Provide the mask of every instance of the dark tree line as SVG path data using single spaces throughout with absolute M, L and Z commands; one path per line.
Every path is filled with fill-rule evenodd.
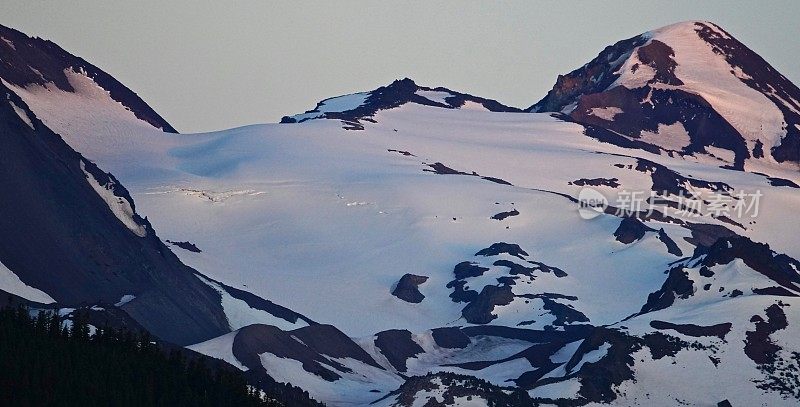
M 41 313 L 33 317 L 25 307 L 0 309 L 0 405 L 5 406 L 279 406 L 284 404 L 248 386 L 240 371 L 208 367 L 202 358 L 187 358 L 176 349 L 166 353 L 147 333 L 135 333 L 107 328 L 94 329 L 79 317 L 67 323 L 55 313 Z M 292 396 L 308 402 L 307 393 Z M 279 394 L 279 399 L 285 399 L 288 394 Z M 293 388 L 287 385 L 283 392 Z

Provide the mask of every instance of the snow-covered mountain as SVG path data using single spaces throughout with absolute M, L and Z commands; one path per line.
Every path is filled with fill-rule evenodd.
M 29 37 L 23 33 L 8 27 L 0 26 L 0 58 L 3 62 L 0 66 L 0 77 L 5 85 L 10 87 L 17 92 L 28 92 L 41 96 L 34 98 L 50 104 L 36 108 L 49 111 L 48 119 L 62 121 L 61 125 L 76 126 L 88 121 L 99 127 L 108 121 L 114 121 L 117 126 L 123 120 L 108 113 L 115 109 L 111 106 L 104 106 L 97 100 L 107 98 L 114 101 L 144 124 L 169 132 L 175 132 L 174 128 L 132 91 L 108 74 L 85 60 L 69 53 L 51 41 Z M 73 109 L 63 109 L 67 105 L 71 105 Z
M 800 161 L 800 89 L 755 53 L 718 26 L 709 22 L 684 22 L 661 28 L 617 43 L 608 47 L 586 65 L 559 78 L 553 89 L 540 101 L 527 110 L 535 112 L 562 112 L 576 122 L 605 128 L 623 136 L 616 142 L 644 149 L 651 148 L 682 154 L 703 154 L 728 162 L 733 168 L 742 169 L 745 165 L 756 170 L 764 165 L 780 163 L 797 170 Z
M 97 76 L 66 63 L 63 71 L 75 92 L 46 82 L 17 83 L 1 75 L 6 89 L 4 144 L 28 140 L 32 131 L 45 133 L 73 154 L 69 190 L 98 207 L 80 213 L 103 212 L 106 228 L 127 235 L 108 250 L 146 240 L 171 262 L 169 271 L 133 259 L 124 262 L 131 272 L 171 281 L 157 290 L 177 302 L 208 298 L 210 313 L 188 313 L 185 324 L 214 314 L 217 335 L 197 334 L 190 349 L 224 360 L 256 377 L 297 384 L 328 405 L 526 405 L 534 404 L 713 405 L 727 400 L 733 405 L 795 405 L 800 397 L 799 356 L 800 250 L 795 212 L 799 207 L 797 88 L 754 53 L 712 23 L 688 21 L 616 43 L 585 66 L 561 78 L 546 97 L 525 111 L 444 88 L 423 87 L 406 78 L 375 90 L 327 99 L 305 113 L 284 117 L 281 124 L 262 124 L 203 134 L 172 134 L 136 113 L 139 108 L 116 98 Z M 63 307 L 78 306 L 61 286 L 105 283 L 118 277 L 111 265 L 125 260 L 93 251 L 98 244 L 74 230 L 64 236 L 40 228 L 40 240 L 17 241 L 24 224 L 12 219 L 0 237 L 0 260 L 6 266 L 0 289 L 39 302 L 46 295 Z M 70 280 L 69 267 L 42 265 L 32 258 L 74 239 L 80 257 L 102 265 L 87 275 L 96 281 Z M 52 190 L 46 172 L 22 183 L 55 206 L 67 199 Z M 3 185 L 13 185 L 34 169 L 9 163 Z M 33 205 L 34 195 L 2 195 L 0 205 Z M 74 216 L 47 207 L 31 215 L 44 221 Z M 17 66 L 35 66 L 31 52 L 3 54 L 3 59 L 20 57 Z M 119 306 L 144 325 L 150 320 L 128 310 L 141 296 Z M 91 290 L 112 298 L 121 292 L 99 287 Z M 2 34 L 8 44 L 37 42 Z M 52 166 L 67 159 L 48 156 Z
M 349 130 L 363 130 L 360 120 L 368 120 L 380 110 L 392 109 L 408 103 L 452 109 L 474 108 L 496 112 L 520 112 L 520 109 L 506 106 L 496 101 L 457 92 L 442 87 L 432 88 L 419 86 L 407 77 L 369 92 L 362 92 L 330 98 L 319 102 L 315 108 L 304 113 L 296 115 L 283 117 L 280 123 L 301 123 L 308 120 L 323 118 L 343 120 Z

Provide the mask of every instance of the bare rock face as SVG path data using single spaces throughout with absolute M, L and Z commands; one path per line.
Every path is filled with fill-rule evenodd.
M 619 75 L 615 71 L 623 63 L 625 58 L 630 55 L 631 50 L 646 43 L 647 39 L 643 34 L 629 39 L 623 40 L 605 48 L 597 57 L 585 65 L 565 75 L 559 75 L 555 85 L 542 100 L 531 106 L 528 110 L 534 112 L 560 112 L 573 103 L 583 95 L 598 93 L 604 91 L 618 79 Z
M 149 222 L 136 214 L 133 200 L 119 181 L 82 157 L 40 121 L 21 99 L 4 85 L 0 85 L 0 187 L 3 191 L 0 198 L 0 262 L 13 270 L 24 283 L 41 289 L 63 306 L 102 302 L 113 305 L 126 296 L 133 296 L 121 308 L 152 333 L 165 340 L 180 344 L 195 343 L 230 331 L 220 303 L 220 295 L 202 282 L 159 239 Z M 127 202 L 132 212 L 127 225 L 116 216 L 105 199 L 93 188 L 91 182 L 112 186 L 115 202 Z
M 646 232 L 654 230 L 645 225 L 639 220 L 634 217 L 624 217 L 614 234 L 617 241 L 625 244 L 629 244 L 639 240 L 644 237 Z
M 411 274 L 405 274 L 398 282 L 395 288 L 392 292 L 393 295 L 404 301 L 412 303 L 420 303 L 426 297 L 419 291 L 418 286 L 429 280 L 427 276 L 422 276 Z

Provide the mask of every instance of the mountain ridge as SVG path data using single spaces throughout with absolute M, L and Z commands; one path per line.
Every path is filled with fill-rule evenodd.
M 663 27 L 619 42 L 605 49 L 589 63 L 559 78 L 551 91 L 543 99 L 526 110 L 540 112 L 559 112 L 575 122 L 603 127 L 635 140 L 643 140 L 647 131 L 647 143 L 671 151 L 687 154 L 701 153 L 715 155 L 709 148 L 722 148 L 734 153 L 733 159 L 726 159 L 732 168 L 743 170 L 746 160 L 767 159 L 775 163 L 800 164 L 799 128 L 797 115 L 800 110 L 800 90 L 760 57 L 717 25 L 709 22 L 687 21 Z
M 167 134 L 151 126 L 123 126 L 131 117 L 116 110 L 101 117 L 111 122 L 99 127 L 93 109 L 107 113 L 107 97 L 64 114 L 62 89 L 52 95 L 10 85 L 0 108 L 6 170 L 0 180 L 21 192 L 0 196 L 0 205 L 35 218 L 58 219 L 65 209 L 36 210 L 38 205 L 70 206 L 71 197 L 90 208 L 65 217 L 110 226 L 113 247 L 97 255 L 83 249 L 77 253 L 102 263 L 86 285 L 99 284 L 125 242 L 148 242 L 170 267 L 118 260 L 150 279 L 175 278 L 153 289 L 167 301 L 191 305 L 200 299 L 213 313 L 199 312 L 189 305 L 186 316 L 141 315 L 136 306 L 171 309 L 169 305 L 133 291 L 91 290 L 104 301 L 74 305 L 33 276 L 38 272 L 59 273 L 40 249 L 50 244 L 10 217 L 1 220 L 0 255 L 12 274 L 63 301 L 48 307 L 110 308 L 109 314 L 129 312 L 137 323 L 152 321 L 166 330 L 174 321 L 213 328 L 182 340 L 193 350 L 227 362 L 245 372 L 253 383 L 294 383 L 329 405 L 449 405 L 507 403 L 664 405 L 717 403 L 793 405 L 800 396 L 797 359 L 799 318 L 790 310 L 800 305 L 800 246 L 792 220 L 798 204 L 798 172 L 774 158 L 775 138 L 743 131 L 774 122 L 774 111 L 763 118 L 719 108 L 714 91 L 757 92 L 766 104 L 784 103 L 790 115 L 792 89 L 777 76 L 762 81 L 752 67 L 728 62 L 725 55 L 746 55 L 715 25 L 691 22 L 617 42 L 572 77 L 563 76 L 542 113 L 528 112 L 444 88 L 428 88 L 404 78 L 374 91 L 326 99 L 309 111 L 277 123 L 192 135 Z M 24 163 L 14 143 L 35 143 L 50 139 L 56 151 L 40 168 Z M 16 179 L 20 175 L 59 184 L 45 169 L 67 167 L 66 194 L 53 194 Z M 691 67 L 697 56 L 710 56 L 708 71 L 729 81 L 700 81 L 704 71 Z M 590 188 L 607 203 L 586 216 L 582 193 Z M 50 222 L 40 222 L 35 229 L 68 246 L 77 234 L 49 233 Z M 75 71 L 65 76 L 88 89 L 103 88 L 90 77 Z M 397 296 L 396 287 L 405 276 L 414 276 L 412 296 Z M 745 72 L 759 85 L 773 85 L 774 100 L 743 82 Z M 756 191 L 763 202 L 757 217 L 745 210 Z M 157 236 L 173 241 L 174 254 Z M 88 249 L 104 246 L 89 240 Z
M 0 25 L 0 59 L 6 63 L 0 66 L 0 76 L 6 83 L 23 88 L 34 84 L 42 86 L 50 84 L 66 92 L 76 91 L 63 71 L 68 70 L 83 73 L 109 93 L 110 97 L 124 106 L 136 115 L 136 117 L 163 131 L 177 133 L 177 131 L 137 95 L 111 76 L 82 58 L 73 55 L 51 41 L 29 36 L 10 27 Z

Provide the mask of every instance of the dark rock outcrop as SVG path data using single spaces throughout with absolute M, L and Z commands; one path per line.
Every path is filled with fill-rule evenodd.
M 787 319 L 785 313 L 779 305 L 773 304 L 765 310 L 767 318 L 765 321 L 758 315 L 752 317 L 751 321 L 755 323 L 755 330 L 746 332 L 746 336 L 744 350 L 745 354 L 754 362 L 758 364 L 766 364 L 774 362 L 777 356 L 777 352 L 782 349 L 770 339 L 770 335 L 780 330 L 785 329 L 788 325 Z
M 462 316 L 467 322 L 475 324 L 486 324 L 497 318 L 493 313 L 495 307 L 509 304 L 519 297 L 527 304 L 533 299 L 541 299 L 545 311 L 555 316 L 555 325 L 563 325 L 575 322 L 587 322 L 585 315 L 569 306 L 558 301 L 561 300 L 574 301 L 578 298 L 549 293 L 517 295 L 513 293 L 512 288 L 521 279 L 528 282 L 535 280 L 540 273 L 552 273 L 558 278 L 566 277 L 567 273 L 560 269 L 540 262 L 525 259 L 529 254 L 518 245 L 500 242 L 476 252 L 475 256 L 493 257 L 506 254 L 526 261 L 522 264 L 504 259 L 493 261 L 492 266 L 508 268 L 508 274 L 496 278 L 497 284 L 479 283 L 483 286 L 469 288 L 470 279 L 483 275 L 489 268 L 480 266 L 476 263 L 467 261 L 457 264 L 454 269 L 455 278 L 446 285 L 453 290 L 449 297 L 455 302 L 464 302 L 468 303 L 462 310 Z
M 233 356 L 249 369 L 266 372 L 261 362 L 260 355 L 266 353 L 270 353 L 278 357 L 292 359 L 301 362 L 303 369 L 328 381 L 336 381 L 342 377 L 331 368 L 342 370 L 347 368 L 318 354 L 304 344 L 292 338 L 290 334 L 272 326 L 259 324 L 245 327 L 238 331 L 234 340 L 232 350 Z
M 790 180 L 785 179 L 776 177 L 768 177 L 768 182 L 769 180 L 770 185 L 775 186 L 783 187 L 800 188 L 800 185 L 799 185 L 794 182 Z
M 736 260 L 740 260 L 749 267 L 780 286 L 759 288 L 752 290 L 756 294 L 788 296 L 795 296 L 800 294 L 800 272 L 800 262 L 784 254 L 778 254 L 771 250 L 768 245 L 755 242 L 746 237 L 740 236 L 731 236 L 717 239 L 711 246 L 698 246 L 690 259 L 681 261 L 669 270 L 667 278 L 659 290 L 650 294 L 645 305 L 637 315 L 662 309 L 669 307 L 679 298 L 685 299 L 691 297 L 697 289 L 694 282 L 685 269 L 689 267 L 700 267 L 698 272 L 702 278 L 712 278 L 716 274 L 710 269 L 717 265 L 726 265 Z M 734 298 L 744 294 L 741 290 L 735 289 L 730 292 L 729 297 Z M 706 283 L 706 291 L 711 287 Z M 722 286 L 719 291 L 724 291 Z
M 498 317 L 492 314 L 495 306 L 507 305 L 511 303 L 515 297 L 510 286 L 490 286 L 484 286 L 479 295 L 462 310 L 462 315 L 467 322 L 475 324 L 487 324 Z
M 503 220 L 509 217 L 516 216 L 520 215 L 518 210 L 514 209 L 512 210 L 498 213 L 492 216 L 491 219 L 498 220 Z
M 650 326 L 659 330 L 673 330 L 684 335 L 696 337 L 713 336 L 723 339 L 730 332 L 732 325 L 731 323 L 723 323 L 710 326 L 704 326 L 692 324 L 675 324 L 663 321 L 654 320 L 650 322 Z
M 634 48 L 645 44 L 648 40 L 643 34 L 629 39 L 623 40 L 605 48 L 596 58 L 583 66 L 565 75 L 559 75 L 554 86 L 542 100 L 531 106 L 528 110 L 534 112 L 560 112 L 569 105 L 573 103 L 583 95 L 603 92 L 620 77 L 616 73 L 624 61 L 631 53 Z
M 665 244 L 669 253 L 678 256 L 682 256 L 683 253 L 675 241 L 669 237 L 662 227 L 658 233 L 658 238 L 661 242 Z
M 391 294 L 404 301 L 412 303 L 420 303 L 426 297 L 419 291 L 418 286 L 429 280 L 427 276 L 422 276 L 411 274 L 406 274 L 401 277 Z
M 647 301 L 639 313 L 642 314 L 666 308 L 672 305 L 677 298 L 686 299 L 693 295 L 695 291 L 694 283 L 688 276 L 681 266 L 670 268 L 667 278 L 659 290 L 648 295 Z
M 496 177 L 486 176 L 482 176 L 476 172 L 469 173 L 453 169 L 439 162 L 432 164 L 425 164 L 431 169 L 423 169 L 423 171 L 428 172 L 432 172 L 436 174 L 443 175 L 463 175 L 477 177 L 487 181 L 503 185 L 514 185 L 509 182 L 502 179 Z
M 708 247 L 711 246 L 720 239 L 736 236 L 736 233 L 724 226 L 720 225 L 700 223 L 693 223 L 689 222 L 685 225 L 691 232 L 692 236 L 683 238 L 692 245 Z
M 467 347 L 471 342 L 470 338 L 457 327 L 447 327 L 443 328 L 436 328 L 432 330 L 432 336 L 435 342 L 439 347 L 451 349 L 462 349 Z
M 649 173 L 653 183 L 651 190 L 657 193 L 668 195 L 670 194 L 688 197 L 693 196 L 691 191 L 687 189 L 686 185 L 696 188 L 705 189 L 719 193 L 726 193 L 732 190 L 731 186 L 722 182 L 712 182 L 685 176 L 660 164 L 641 158 L 637 158 L 637 163 L 635 170 L 645 173 Z
M 630 244 L 643 238 L 646 232 L 655 230 L 645 225 L 639 220 L 634 217 L 629 216 L 623 218 L 618 227 L 614 233 L 616 240 L 624 244 Z
M 765 288 L 755 288 L 751 291 L 755 294 L 762 295 L 779 296 L 796 297 L 800 296 L 799 295 L 788 290 L 782 287 L 767 287 Z
M 466 261 L 457 264 L 454 268 L 453 272 L 456 279 L 463 279 L 473 277 L 481 276 L 484 272 L 489 270 L 488 268 L 479 266 L 475 263 Z
M 407 369 L 406 360 L 424 352 L 421 346 L 412 339 L 411 332 L 406 330 L 389 330 L 378 333 L 375 338 L 374 342 L 376 346 L 398 372 L 405 372 Z
M 458 264 L 454 267 L 454 272 L 455 279 L 448 283 L 446 287 L 455 290 L 449 295 L 453 302 L 471 302 L 478 296 L 478 292 L 474 290 L 467 290 L 467 278 L 479 276 L 490 269 L 478 265 L 475 263 L 466 261 Z
M 188 241 L 174 241 L 166 240 L 166 243 L 168 243 L 185 250 L 196 253 L 201 253 L 202 251 L 195 244 Z
M 306 316 L 282 306 L 243 290 L 241 290 L 212 279 L 206 276 L 201 276 L 203 279 L 211 281 L 220 287 L 233 298 L 243 301 L 251 308 L 267 312 L 275 317 L 285 320 L 290 323 L 294 324 L 301 320 L 310 325 L 318 324 Z
M 495 256 L 505 253 L 519 258 L 524 260 L 524 256 L 530 255 L 525 251 L 517 244 L 501 242 L 492 244 L 490 247 L 481 250 L 476 253 L 475 256 L 486 256 L 484 257 Z
M 289 332 L 298 339 L 305 345 L 316 352 L 327 357 L 336 358 L 349 358 L 357 360 L 371 366 L 381 368 L 379 364 L 365 351 L 342 332 L 332 325 L 320 324 L 309 325 Z
M 615 188 L 620 186 L 618 178 L 594 178 L 590 179 L 582 178 L 569 183 L 578 186 L 596 186 L 594 187 L 602 186 L 606 186 L 610 187 Z
M 567 375 L 561 378 L 550 378 L 542 379 L 530 384 L 525 388 L 533 388 L 561 381 L 577 378 L 580 382 L 581 386 L 576 399 L 561 399 L 557 400 L 545 399 L 535 401 L 546 402 L 557 402 L 551 404 L 564 405 L 584 405 L 591 402 L 600 403 L 609 403 L 617 398 L 617 393 L 613 390 L 619 384 L 634 377 L 632 367 L 635 359 L 630 355 L 645 346 L 641 338 L 629 336 L 622 332 L 608 328 L 598 327 L 592 329 L 569 360 L 564 365 Z M 584 363 L 579 369 L 577 366 L 588 352 L 599 350 L 602 346 L 606 346 L 607 350 L 596 363 Z
M 549 293 L 542 294 L 524 294 L 519 297 L 531 299 L 540 299 L 543 303 L 543 309 L 547 311 L 556 318 L 552 325 L 557 326 L 563 326 L 569 324 L 580 322 L 589 322 L 589 318 L 579 311 L 575 310 L 571 305 L 562 303 L 557 300 L 576 301 L 578 297 Z

